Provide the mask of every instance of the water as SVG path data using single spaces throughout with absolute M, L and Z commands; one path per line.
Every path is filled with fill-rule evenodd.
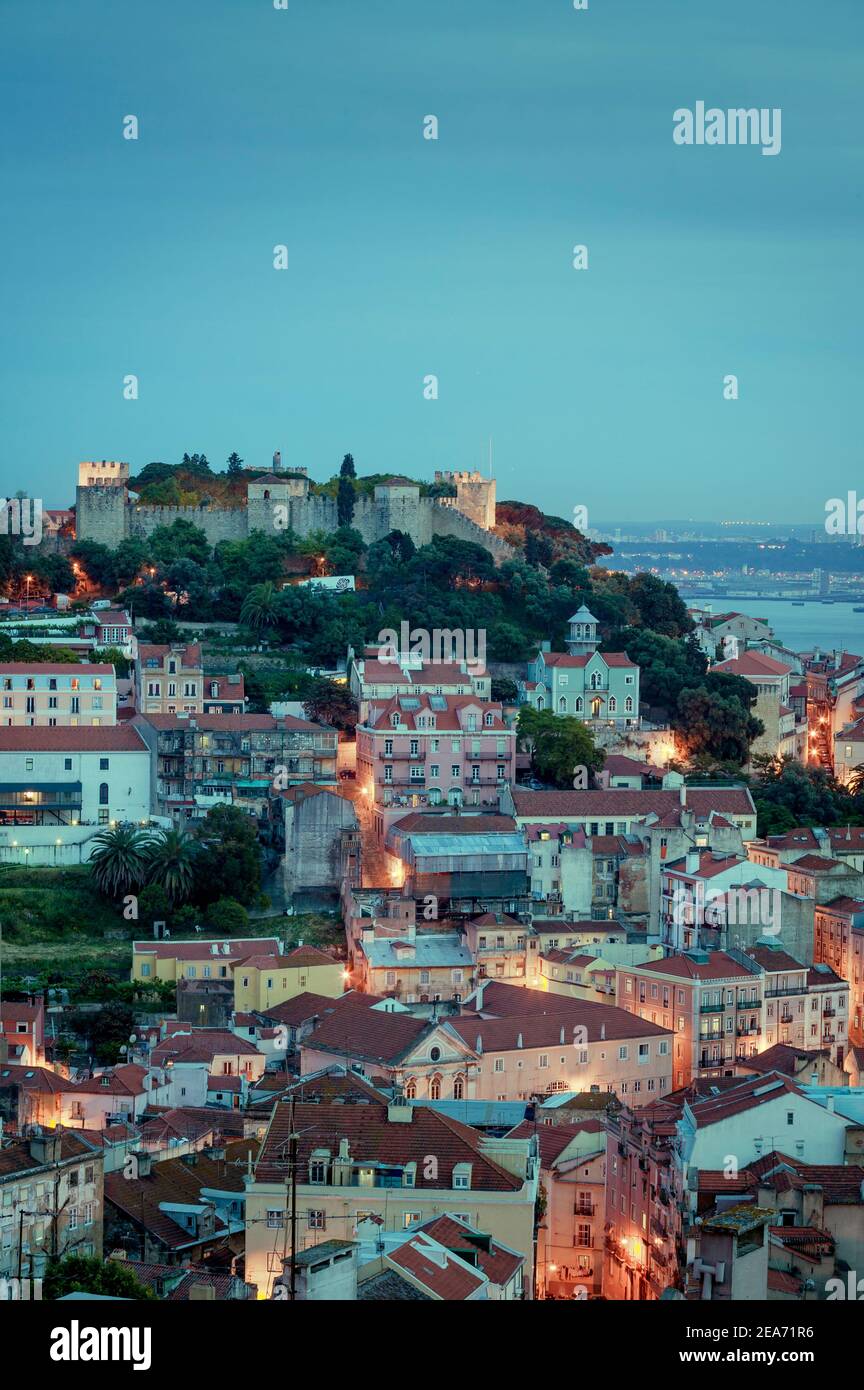
M 810 650 L 817 645 L 824 650 L 843 649 L 864 656 L 864 613 L 854 613 L 852 603 L 835 603 L 824 605 L 817 601 L 805 601 L 803 606 L 794 606 L 790 601 L 753 599 L 737 599 L 724 601 L 714 598 L 711 602 L 715 615 L 725 611 L 737 611 L 756 618 L 762 618 L 772 626 L 776 640 L 795 651 Z M 702 605 L 706 600 L 695 600 Z

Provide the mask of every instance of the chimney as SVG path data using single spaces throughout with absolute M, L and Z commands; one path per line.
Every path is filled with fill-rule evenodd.
M 686 784 L 682 782 L 679 792 L 680 807 L 686 807 L 687 801 L 687 793 Z
M 688 849 L 686 856 L 686 873 L 693 876 L 699 872 L 700 864 L 700 855 L 698 849 Z
M 140 1149 L 132 1152 L 132 1157 L 134 1158 L 136 1166 L 135 1172 L 138 1177 L 146 1177 L 150 1176 L 152 1167 L 152 1155 L 147 1149 Z
M 835 1112 L 835 1096 L 831 1093 L 827 1098 L 826 1109 L 827 1113 L 834 1114 Z
M 601 1024 L 600 1037 L 601 1042 L 606 1040 L 606 1034 L 605 1023 Z
M 482 1010 L 484 993 L 486 986 L 486 981 L 479 981 L 476 987 L 475 994 L 475 1005 L 478 1013 Z
M 61 1154 L 61 1134 L 55 1131 L 46 1133 L 40 1129 L 31 1138 L 29 1144 L 30 1155 L 36 1164 L 43 1165 L 53 1164 L 59 1162 Z
M 523 1036 L 521 1031 L 517 1036 L 516 1046 L 518 1050 L 523 1048 Z

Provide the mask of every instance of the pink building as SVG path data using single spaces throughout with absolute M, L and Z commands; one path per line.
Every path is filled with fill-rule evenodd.
M 511 783 L 514 775 L 516 733 L 504 724 L 501 703 L 487 702 L 473 696 L 422 695 L 396 696 L 382 703 L 370 701 L 365 722 L 357 725 L 357 778 L 364 794 L 374 803 L 375 827 L 381 842 L 394 821 L 408 810 L 445 803 L 452 806 L 497 807 L 500 791 Z

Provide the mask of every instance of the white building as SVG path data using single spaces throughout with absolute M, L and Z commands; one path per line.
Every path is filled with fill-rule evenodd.
M 126 821 L 146 823 L 150 814 L 150 754 L 138 731 L 130 724 L 99 727 L 7 728 L 0 731 L 0 864 L 62 865 L 85 862 L 91 854 L 90 840 L 101 830 Z

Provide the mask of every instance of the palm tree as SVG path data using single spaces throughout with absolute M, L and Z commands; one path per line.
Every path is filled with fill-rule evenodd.
M 256 629 L 276 624 L 277 618 L 277 602 L 278 592 L 272 580 L 252 586 L 246 595 L 241 609 L 240 620 L 243 625 Z
M 161 887 L 166 894 L 173 908 L 189 897 L 194 881 L 194 863 L 196 847 L 192 837 L 179 829 L 162 830 L 151 840 L 148 852 L 148 884 Z
M 852 796 L 856 797 L 864 793 L 864 764 L 858 764 L 852 770 L 847 785 L 847 789 Z
M 90 871 L 100 892 L 108 896 L 119 897 L 138 887 L 147 877 L 150 836 L 134 826 L 122 826 L 98 833 L 93 840 L 94 847 L 89 860 Z

